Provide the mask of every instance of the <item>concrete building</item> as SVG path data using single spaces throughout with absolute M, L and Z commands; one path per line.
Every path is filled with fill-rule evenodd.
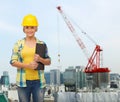
M 7 71 L 4 71 L 2 77 L 1 75 L 0 84 L 6 87 L 9 87 L 10 83 L 9 76 Z
M 117 73 L 111 73 L 110 76 L 110 88 L 120 88 L 120 75 Z
M 83 71 L 83 68 L 85 67 L 79 66 L 74 66 L 76 67 L 70 66 L 65 70 L 63 77 L 65 87 L 65 91 L 76 91 L 85 87 L 86 87 L 86 75 Z
M 55 70 L 50 70 L 50 84 L 53 85 L 60 85 L 60 70 L 58 69 L 53 69 Z

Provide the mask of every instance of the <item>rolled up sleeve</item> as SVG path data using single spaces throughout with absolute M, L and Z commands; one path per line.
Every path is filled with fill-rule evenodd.
M 10 64 L 12 64 L 16 61 L 18 61 L 18 55 L 19 57 L 18 51 L 19 53 L 18 44 L 16 43 L 13 48 L 12 51 L 11 59 L 10 60 Z

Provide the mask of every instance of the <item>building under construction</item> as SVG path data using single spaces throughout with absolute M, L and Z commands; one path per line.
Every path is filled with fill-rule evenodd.
M 86 87 L 86 77 L 84 72 L 83 71 L 83 67 L 79 66 L 76 66 L 75 69 L 72 65 L 71 67 L 67 68 L 64 73 L 63 76 L 64 83 L 65 87 L 65 91 L 76 91 L 85 87 Z
M 101 52 L 103 51 L 100 45 L 96 44 L 95 41 L 88 36 L 88 37 L 95 45 L 95 47 L 92 54 L 90 55 L 88 54 L 87 49 L 85 45 L 79 37 L 76 31 L 71 22 L 68 18 L 67 16 L 61 8 L 61 6 L 58 6 L 57 8 L 61 15 L 62 15 L 63 19 L 67 25 L 69 29 L 72 33 L 75 39 L 85 55 L 88 61 L 88 62 L 85 68 L 84 67 L 84 71 L 86 74 L 86 81 L 89 89 L 90 86 L 91 88 L 91 89 L 107 87 L 109 82 L 109 72 L 110 72 L 109 68 L 105 67 L 102 67 Z M 82 30 L 81 32 L 86 35 L 88 34 Z M 75 79 L 74 81 L 71 82 L 74 83 Z

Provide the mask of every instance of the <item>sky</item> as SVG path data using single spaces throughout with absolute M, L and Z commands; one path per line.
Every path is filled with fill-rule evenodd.
M 46 66 L 45 71 L 49 71 L 52 69 L 59 69 L 63 71 L 70 66 L 78 66 L 76 65 L 86 66 L 88 61 L 85 55 L 65 23 L 61 15 L 56 8 L 57 6 L 61 6 L 62 10 L 63 10 L 75 29 L 79 37 L 82 41 L 86 47 L 89 54 L 91 55 L 95 47 L 94 43 L 90 40 L 88 39 L 86 35 L 82 33 L 80 29 L 76 28 L 78 26 L 84 31 L 99 45 L 100 45 L 103 50 L 102 54 L 103 56 L 102 61 L 103 67 L 108 67 L 111 71 L 113 73 L 120 73 L 120 65 L 119 61 L 120 57 L 119 51 L 120 53 L 120 48 L 119 46 L 120 42 L 119 37 L 120 39 L 120 5 L 119 7 L 120 1 L 118 0 L 28 0 L 17 0 L 19 1 L 14 0 L 10 1 L 9 0 L 5 0 L 0 2 L 0 42 L 1 46 L 0 55 L 0 77 L 3 73 L 3 71 L 8 71 L 10 76 L 10 80 L 11 82 L 15 82 L 16 72 L 16 68 L 11 66 L 9 63 L 11 57 L 13 45 L 14 45 L 16 41 L 25 37 L 25 34 L 23 33 L 23 29 L 21 25 L 23 17 L 28 14 L 32 14 L 36 16 L 39 22 L 39 25 L 38 30 L 36 33 L 36 37 L 41 40 L 45 42 L 47 45 L 50 57 L 51 57 L 51 61 L 52 61 L 50 66 Z M 57 55 L 60 54 L 60 57 Z M 58 61 L 60 58 L 60 62 Z

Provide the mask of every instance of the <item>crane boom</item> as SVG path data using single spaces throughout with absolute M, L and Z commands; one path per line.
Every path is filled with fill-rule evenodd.
M 74 28 L 71 23 L 68 19 L 65 14 L 62 10 L 60 6 L 57 7 L 57 8 L 61 14 L 65 22 L 72 33 L 76 40 L 78 44 L 81 48 L 83 51 L 83 52 L 87 58 L 88 59 L 89 59 L 89 55 L 86 48 L 84 44 L 77 34 Z
M 86 66 L 84 71 L 87 73 L 102 72 L 107 72 L 111 71 L 107 68 L 100 68 L 100 53 L 102 50 L 100 46 L 98 45 L 97 44 L 91 56 L 89 56 L 86 48 L 84 44 L 77 34 L 74 28 L 71 23 L 68 19 L 64 12 L 63 11 L 59 5 L 57 8 L 62 16 L 65 22 L 72 33 L 77 42 L 81 48 L 88 60 L 88 62 L 87 66 Z

